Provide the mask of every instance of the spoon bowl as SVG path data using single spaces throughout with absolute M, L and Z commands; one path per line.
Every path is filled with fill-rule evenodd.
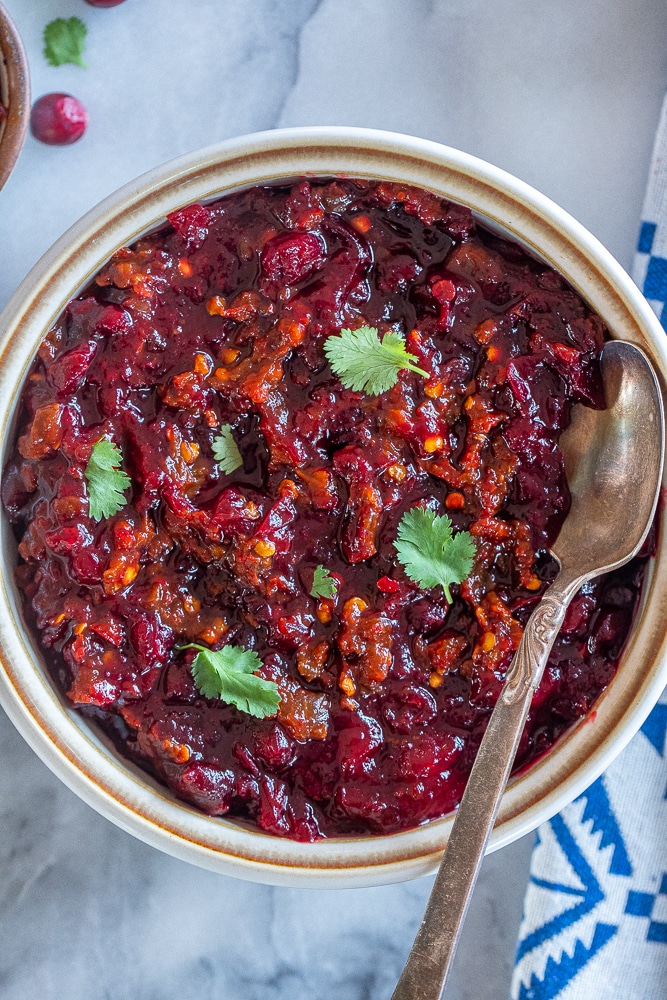
M 608 572 L 622 565 L 638 551 L 647 535 L 656 508 L 662 463 L 663 435 L 662 399 L 656 377 L 643 352 L 629 343 L 614 341 L 606 344 L 600 356 L 606 409 L 599 411 L 583 406 L 574 407 L 571 424 L 558 442 L 564 456 L 567 477 L 572 496 L 571 508 L 552 551 L 561 564 L 575 561 L 580 575 L 588 577 Z
M 439 1000 L 442 994 L 483 857 L 511 770 L 535 689 L 539 686 L 549 656 L 570 602 L 585 581 L 621 566 L 637 554 L 648 532 L 657 506 L 664 459 L 664 419 L 662 401 L 656 377 L 646 356 L 632 344 L 617 341 L 606 344 L 600 356 L 606 409 L 575 408 L 572 425 L 561 439 L 572 496 L 572 505 L 552 551 L 560 563 L 559 573 L 529 619 L 475 759 L 419 931 L 392 1000 Z

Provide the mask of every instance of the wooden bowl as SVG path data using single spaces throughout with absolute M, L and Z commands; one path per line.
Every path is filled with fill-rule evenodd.
M 13 22 L 4 6 L 0 2 L 0 102 L 9 113 L 0 123 L 0 189 L 4 186 L 12 171 L 19 155 L 28 129 L 30 114 L 30 86 L 28 62 L 23 43 Z

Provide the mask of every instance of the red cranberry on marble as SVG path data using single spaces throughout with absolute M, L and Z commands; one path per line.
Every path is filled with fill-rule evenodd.
M 109 8 L 114 7 L 124 2 L 124 0 L 85 0 L 88 4 L 94 7 L 103 8 Z
M 86 109 L 78 99 L 63 93 L 49 93 L 38 99 L 33 105 L 30 125 L 33 136 L 43 143 L 54 145 L 70 144 L 79 140 L 84 133 L 88 122 L 88 115 Z

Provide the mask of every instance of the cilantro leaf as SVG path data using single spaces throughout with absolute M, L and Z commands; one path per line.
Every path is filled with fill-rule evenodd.
M 315 570 L 310 595 L 316 598 L 327 599 L 335 599 L 339 585 L 337 580 L 330 575 L 329 571 L 319 564 Z
M 378 395 L 388 390 L 396 384 L 399 369 L 407 369 L 428 378 L 429 373 L 416 366 L 417 357 L 407 352 L 404 339 L 396 332 L 386 332 L 380 343 L 379 331 L 373 327 L 363 326 L 355 330 L 343 329 L 339 335 L 332 335 L 324 342 L 324 352 L 332 368 L 344 386 L 355 391 L 363 391 L 371 395 Z
M 112 516 L 125 505 L 124 491 L 132 484 L 128 475 L 120 469 L 123 458 L 119 446 L 104 436 L 98 440 L 93 446 L 90 458 L 84 472 L 88 487 L 89 505 L 89 515 L 96 521 Z
M 72 63 L 84 68 L 88 68 L 82 57 L 87 31 L 86 25 L 77 17 L 72 17 L 68 19 L 58 18 L 48 23 L 44 29 L 43 35 L 44 43 L 44 55 L 48 63 L 53 66 L 59 66 L 66 63 Z
M 450 584 L 463 582 L 472 570 L 475 544 L 469 532 L 462 531 L 453 536 L 451 521 L 447 515 L 438 516 L 431 510 L 416 506 L 404 514 L 399 524 L 395 546 L 399 560 L 409 578 L 423 588 L 442 586 L 448 603 L 452 603 Z
M 191 663 L 191 672 L 198 690 L 205 698 L 222 700 L 243 712 L 259 718 L 274 716 L 277 712 L 280 699 L 277 684 L 258 676 L 254 673 L 263 665 L 257 653 L 241 646 L 227 645 L 217 652 L 193 642 L 179 648 L 199 650 Z
M 232 429 L 230 424 L 225 424 L 221 426 L 219 435 L 212 441 L 212 449 L 214 457 L 225 474 L 230 474 L 243 465 L 243 461 L 240 451 L 232 433 Z

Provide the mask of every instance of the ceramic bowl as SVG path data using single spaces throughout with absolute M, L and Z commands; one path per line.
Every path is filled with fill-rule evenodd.
M 28 128 L 30 115 L 30 87 L 27 57 L 19 34 L 5 7 L 0 2 L 0 102 L 8 112 L 7 117 L 0 121 L 0 188 L 2 188 L 9 177 L 20 153 Z
M 664 385 L 667 374 L 667 340 L 658 321 L 632 281 L 600 243 L 555 204 L 509 174 L 461 152 L 425 140 L 363 129 L 319 128 L 268 132 L 238 139 L 183 157 L 146 175 L 107 199 L 64 235 L 25 279 L 0 319 L 0 396 L 5 402 L 0 422 L 4 464 L 21 382 L 44 333 L 65 306 L 117 248 L 164 221 L 166 213 L 191 202 L 215 198 L 246 186 L 293 179 L 301 175 L 344 175 L 414 184 L 471 207 L 487 224 L 504 229 L 563 274 L 605 322 L 615 337 L 639 343 L 652 359 Z M 34 641 L 24 627 L 12 573 L 16 558 L 13 534 L 2 522 L 2 595 L 0 599 L 0 699 L 13 722 L 42 759 L 68 786 L 102 814 L 141 839 L 177 857 L 220 872 L 269 883 L 334 887 L 372 885 L 411 878 L 434 871 L 452 826 L 451 816 L 408 832 L 386 836 L 339 839 L 306 844 L 273 837 L 230 820 L 207 817 L 177 799 L 164 787 L 120 756 L 97 729 L 69 707 L 50 681 Z M 589 717 L 574 725 L 547 755 L 509 784 L 491 841 L 491 849 L 499 848 L 533 829 L 585 789 L 615 757 L 641 725 L 667 682 L 667 632 L 663 609 L 667 575 L 667 532 L 661 531 L 660 550 L 648 572 L 641 606 L 618 672 Z

